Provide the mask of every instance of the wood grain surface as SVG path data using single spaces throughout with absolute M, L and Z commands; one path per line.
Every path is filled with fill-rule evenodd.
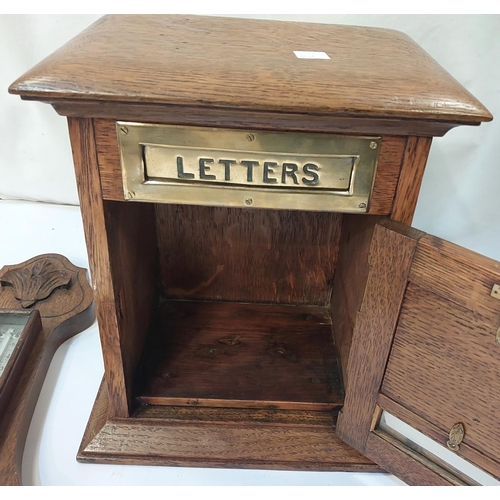
M 348 384 L 346 388 L 345 404 L 339 415 L 337 433 L 342 439 L 358 450 L 363 451 L 370 431 L 378 394 L 389 352 L 406 286 L 411 265 L 418 239 L 423 236 L 421 232 L 389 220 L 382 222 L 375 227 L 369 257 L 370 272 L 368 276 L 365 294 L 355 325 L 347 368 Z
M 467 484 L 438 466 L 433 462 L 407 447 L 397 439 L 385 433 L 379 432 L 375 432 L 369 434 L 364 452 L 367 457 L 372 457 L 383 467 L 410 485 L 417 486 L 463 486 Z
M 189 422 L 193 423 L 212 422 L 229 425 L 251 422 L 254 425 L 283 425 L 309 428 L 314 427 L 324 427 L 333 428 L 336 424 L 336 412 L 326 411 L 263 409 L 235 408 L 221 408 L 178 406 L 158 406 L 145 404 L 137 408 L 131 417 L 142 420 L 149 419 L 156 422 L 166 421 L 171 422 Z
M 449 429 L 444 430 L 434 423 L 427 420 L 413 411 L 408 409 L 382 393 L 378 397 L 378 404 L 380 407 L 430 438 L 441 445 L 446 448 L 449 437 Z M 497 477 L 500 477 L 500 464 L 497 459 L 493 459 L 479 451 L 465 442 L 460 443 L 460 456 L 473 464 Z M 470 478 L 467 479 L 470 483 Z
M 167 297 L 192 299 L 327 305 L 336 264 L 342 214 L 250 209 L 246 210 L 225 208 L 156 204 L 157 229 L 162 287 L 163 292 Z
M 159 285 L 159 267 L 154 215 L 154 207 L 149 204 L 131 204 L 103 201 L 106 226 L 106 233 L 110 257 L 112 286 L 116 300 L 118 328 L 120 340 L 120 350 L 126 389 L 126 393 L 129 409 L 132 404 L 132 395 L 133 385 L 147 335 L 158 303 Z M 102 335 L 108 335 L 102 329 Z
M 450 430 L 457 422 L 465 426 L 465 437 L 457 454 L 499 478 L 500 470 L 500 437 L 497 424 L 499 407 L 500 351 L 496 335 L 500 325 L 500 301 L 490 295 L 493 285 L 500 282 L 500 263 L 432 236 L 423 234 L 388 220 L 375 228 L 370 256 L 370 271 L 365 295 L 357 318 L 347 370 L 348 376 L 345 404 L 339 416 L 337 429 L 340 437 L 410 484 L 472 483 L 460 473 L 453 474 L 377 428 L 376 416 L 380 414 L 380 406 L 446 447 Z M 362 338 L 355 337 L 366 316 L 369 320 L 364 328 Z M 383 288 L 390 279 L 390 300 Z M 378 327 L 379 318 L 384 318 L 387 329 Z M 396 243 L 405 231 L 408 237 Z M 395 275 L 403 271 L 404 275 L 398 280 Z M 342 267 L 342 249 L 338 265 Z
M 66 340 L 89 327 L 95 319 L 92 290 L 87 280 L 87 271 L 72 264 L 63 256 L 56 254 L 47 254 L 29 260 L 22 264 L 28 266 L 40 257 L 50 260 L 63 269 L 71 276 L 68 286 L 55 289 L 46 299 L 37 301 L 32 307 L 40 312 L 42 329 L 31 347 L 25 367 L 16 382 L 16 388 L 0 419 L 0 485 L 5 486 L 22 485 L 22 457 L 31 420 L 44 380 L 54 354 L 58 347 Z M 2 284 L 0 288 L 0 308 L 13 309 L 23 309 L 13 287 Z
M 492 462 L 500 456 L 496 427 L 500 371 L 495 333 L 500 325 L 500 302 L 488 296 L 494 283 L 500 283 L 500 266 L 392 221 L 378 223 L 382 215 L 409 225 L 414 213 L 432 137 L 461 124 L 476 125 L 492 119 L 491 113 L 407 36 L 397 31 L 373 28 L 192 16 L 106 16 L 18 79 L 9 90 L 23 98 L 48 102 L 68 119 L 104 357 L 107 384 L 102 386 L 78 454 L 81 461 L 94 462 L 327 470 L 378 470 L 370 461 L 340 441 L 332 429 L 331 411 L 344 402 L 337 353 L 348 393 L 336 428 L 339 437 L 410 482 L 421 484 L 461 484 L 459 480 L 374 428 L 382 397 L 429 425 L 429 432 L 445 431 L 460 420 L 466 424 L 464 452 L 480 454 Z M 119 153 L 115 130 L 115 120 L 202 126 L 383 136 L 368 216 L 355 216 L 332 213 L 250 210 L 124 202 Z M 8 484 L 18 482 L 19 472 L 0 455 L 0 471 Z M 298 59 L 295 50 L 326 52 L 329 59 Z M 154 308 L 167 297 L 185 301 L 165 304 L 151 331 Z M 33 373 L 24 376 L 28 405 L 33 405 Z M 384 382 L 383 378 L 402 303 L 403 307 Z M 27 427 L 25 418 L 18 428 L 13 426 L 6 442 Z M 216 405 L 255 407 L 217 409 Z M 42 358 L 27 362 L 35 368 Z M 141 378 L 135 378 L 142 358 Z M 191 303 L 184 300 L 220 301 Z
M 431 139 L 427 137 L 409 137 L 406 145 L 405 152 L 391 215 L 391 219 L 401 222 L 408 225 L 411 225 L 416 207 L 426 164 L 430 149 L 431 143 Z
M 465 426 L 464 442 L 495 460 L 500 460 L 500 429 L 497 424 L 500 410 L 500 345 L 496 342 L 495 335 L 500 325 L 500 314 L 493 322 L 477 313 L 472 312 L 410 282 L 404 301 L 382 387 L 382 393 L 439 427 L 446 437 L 454 425 L 459 422 Z
M 333 410 L 343 404 L 343 395 L 337 359 L 332 340 L 331 321 L 327 308 L 206 302 L 168 301 L 161 305 L 148 345 L 135 398 L 141 403 L 160 405 L 265 408 Z
M 193 16 L 105 16 L 10 85 L 10 92 L 42 100 L 59 99 L 114 101 L 132 103 L 181 104 L 186 106 L 223 107 L 357 117 L 398 118 L 477 124 L 491 119 L 491 114 L 466 90 L 405 34 L 392 30 L 362 27 Z M 327 52 L 329 59 L 298 59 L 293 53 L 298 50 Z
M 127 396 L 127 390 L 121 348 L 119 324 L 119 315 L 117 305 L 118 298 L 115 294 L 111 269 L 111 255 L 107 235 L 104 205 L 102 197 L 92 121 L 88 119 L 69 118 L 68 122 L 74 163 L 88 256 L 100 333 L 105 369 L 110 397 L 110 410 L 113 415 L 125 417 L 129 412 Z
M 375 179 L 368 214 L 381 214 L 386 215 L 391 212 L 396 189 L 400 178 L 400 172 L 407 141 L 405 137 L 389 136 L 383 137 Z M 115 121 L 95 119 L 94 122 L 96 143 L 102 187 L 103 198 L 110 200 L 124 201 L 122 174 L 120 163 L 119 148 L 116 133 Z M 168 123 L 165 116 L 163 122 Z M 413 171 L 408 174 L 413 176 Z M 207 126 L 206 122 L 201 124 Z
M 352 338 L 362 301 L 364 297 L 369 270 L 369 254 L 375 225 L 380 222 L 381 217 L 369 217 L 362 215 L 345 214 L 342 222 L 341 237 L 339 245 L 339 253 L 332 290 L 330 311 L 332 319 L 332 325 L 335 343 L 341 365 L 344 386 L 349 386 L 347 367 L 352 345 Z
M 113 463 L 128 464 L 265 469 L 368 472 L 381 470 L 377 465 L 344 443 L 336 436 L 332 426 L 331 413 L 320 422 L 319 417 L 324 412 L 312 412 L 316 414 L 314 425 L 303 426 L 311 412 L 285 412 L 290 418 L 265 417 L 266 422 L 254 421 L 254 410 L 213 409 L 209 421 L 193 418 L 189 420 L 172 417 L 172 409 L 167 407 L 147 408 L 135 417 L 124 419 L 107 419 L 107 390 L 101 385 L 78 455 L 78 461 L 89 463 Z M 205 412 L 205 408 L 187 408 L 182 411 Z M 248 410 L 250 419 L 245 422 L 245 414 Z M 156 413 L 155 417 L 151 418 L 151 413 Z
M 440 121 L 424 120 L 417 121 L 398 118 L 370 118 L 330 115 L 320 115 L 293 113 L 276 111 L 257 111 L 234 108 L 188 106 L 165 104 L 145 104 L 90 100 L 80 101 L 65 99 L 46 99 L 42 101 L 51 105 L 61 116 L 76 117 L 84 117 L 150 123 L 164 123 L 180 125 L 205 126 L 241 129 L 251 128 L 262 130 L 291 131 L 350 134 L 404 136 L 443 136 L 458 124 Z M 27 100 L 40 100 L 35 97 L 21 96 Z
M 410 279 L 413 283 L 433 292 L 473 312 L 478 313 L 493 324 L 500 321 L 500 301 L 490 295 L 494 284 L 500 284 L 500 262 L 491 259 L 444 240 L 427 234 L 420 242 L 416 252 L 411 272 Z

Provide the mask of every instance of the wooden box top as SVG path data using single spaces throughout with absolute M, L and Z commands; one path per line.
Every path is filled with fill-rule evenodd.
M 29 71 L 12 84 L 9 91 L 25 98 L 45 101 L 100 102 L 190 106 L 322 115 L 356 118 L 397 119 L 442 122 L 452 125 L 475 124 L 493 119 L 488 110 L 408 36 L 398 31 L 364 27 L 197 16 L 120 16 L 105 16 Z M 293 51 L 308 51 L 326 53 L 329 59 L 298 58 Z

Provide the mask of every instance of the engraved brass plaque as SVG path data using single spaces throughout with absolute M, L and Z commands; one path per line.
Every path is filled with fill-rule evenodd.
M 381 141 L 379 137 L 359 137 L 323 134 L 272 132 L 145 124 L 117 122 L 125 200 L 217 206 L 307 210 L 363 213 L 368 211 Z

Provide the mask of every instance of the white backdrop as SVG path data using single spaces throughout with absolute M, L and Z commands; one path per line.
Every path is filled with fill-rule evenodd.
M 350 24 L 393 28 L 406 32 L 485 105 L 498 119 L 478 127 L 462 127 L 452 130 L 444 138 L 434 139 L 414 222 L 416 227 L 500 260 L 500 236 L 498 212 L 500 193 L 500 15 L 445 15 L 250 15 L 254 17 L 313 22 Z M 57 116 L 50 106 L 35 102 L 25 102 L 7 93 L 8 85 L 24 72 L 98 18 L 94 15 L 38 16 L 33 15 L 0 16 L 0 56 L 4 70 L 0 74 L 0 198 L 34 200 L 66 204 L 78 204 L 65 118 Z

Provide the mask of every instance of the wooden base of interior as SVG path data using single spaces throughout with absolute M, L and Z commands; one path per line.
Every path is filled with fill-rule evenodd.
M 275 410 L 197 408 L 157 406 L 143 406 L 129 419 L 107 419 L 108 402 L 106 385 L 103 380 L 77 456 L 79 462 L 91 463 L 171 466 L 295 470 L 381 472 L 380 467 L 341 441 L 335 434 L 334 421 L 330 412 Z
M 327 411 L 341 408 L 343 402 L 343 392 L 333 340 L 331 319 L 327 307 L 251 304 L 231 302 L 205 302 L 169 300 L 160 305 L 149 336 L 135 393 L 136 403 L 141 404 L 177 406 L 200 406 L 230 408 L 253 408 Z

